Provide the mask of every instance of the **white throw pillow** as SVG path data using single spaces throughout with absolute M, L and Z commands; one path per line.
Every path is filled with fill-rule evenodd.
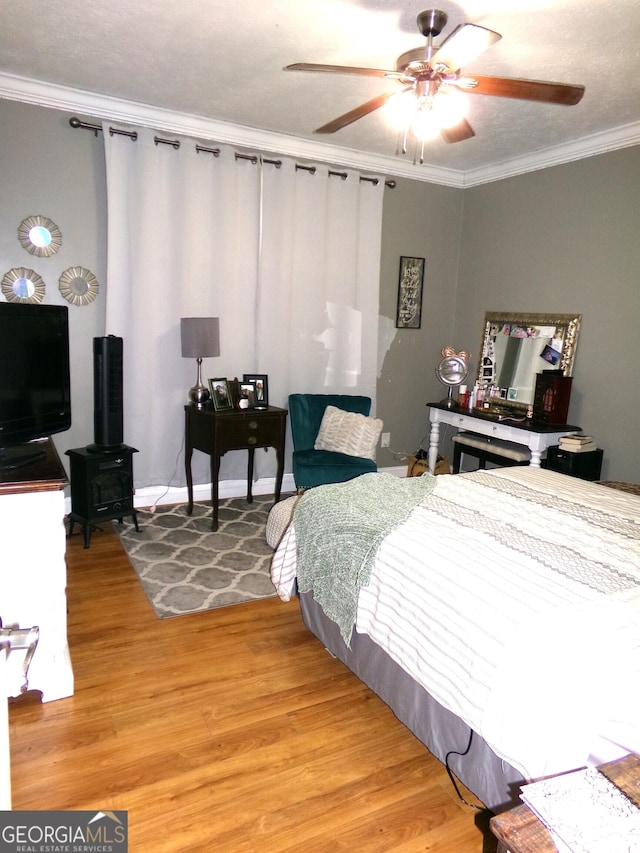
M 376 445 L 383 427 L 382 420 L 339 409 L 333 406 L 327 405 L 313 449 L 337 452 L 352 456 L 368 458 L 375 462 Z

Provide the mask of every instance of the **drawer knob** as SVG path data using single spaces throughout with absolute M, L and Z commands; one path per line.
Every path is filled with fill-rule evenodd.
M 258 424 L 257 421 L 253 420 L 248 422 L 248 428 L 252 430 L 256 430 L 258 428 Z
M 257 442 L 257 437 L 255 436 L 249 436 L 247 440 L 249 445 L 255 445 Z

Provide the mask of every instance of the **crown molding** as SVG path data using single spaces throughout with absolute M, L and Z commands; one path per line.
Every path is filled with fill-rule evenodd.
M 288 135 L 177 112 L 27 78 L 0 73 L 0 98 L 28 103 L 58 110 L 78 113 L 105 121 L 126 123 L 254 150 L 358 169 L 362 171 L 462 188 L 465 175 L 459 171 L 413 164 L 412 160 L 403 160 L 321 143 Z
M 510 177 L 574 161 L 640 144 L 640 123 L 633 123 L 621 127 L 584 137 L 579 140 L 550 148 L 527 155 L 466 172 L 464 176 L 464 188 L 504 179 Z
M 569 143 L 465 172 L 426 165 L 415 165 L 412 160 L 384 156 L 326 144 L 288 135 L 177 112 L 10 74 L 0 73 L 0 98 L 23 102 L 63 111 L 77 112 L 94 119 L 131 124 L 254 150 L 357 169 L 362 171 L 453 187 L 466 188 L 582 159 L 640 143 L 640 123 L 631 124 Z

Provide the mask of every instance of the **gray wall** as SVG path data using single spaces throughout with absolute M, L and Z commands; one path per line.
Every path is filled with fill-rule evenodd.
M 640 395 L 636 383 L 640 369 L 640 206 L 637 195 L 640 184 L 640 146 L 466 190 L 455 330 L 457 338 L 468 343 L 477 358 L 485 310 L 578 313 L 583 315 L 574 368 L 569 422 L 581 426 L 604 450 L 603 479 L 640 482 L 640 456 L 634 436 L 640 413 Z
M 425 403 L 445 396 L 434 372 L 443 345 L 469 349 L 476 359 L 485 310 L 582 312 L 583 324 L 576 358 L 570 419 L 592 433 L 605 451 L 604 477 L 640 482 L 640 462 L 633 438 L 640 409 L 635 383 L 639 351 L 638 321 L 640 314 L 640 215 L 636 196 L 640 178 L 640 147 L 636 147 L 466 190 L 399 180 L 396 188 L 385 190 L 381 268 L 380 312 L 391 332 L 379 379 L 377 412 L 391 436 L 391 451 L 379 450 L 380 467 L 402 464 L 397 456 L 414 452 L 428 433 Z M 104 284 L 106 277 L 106 191 L 101 137 L 68 127 L 68 114 L 0 99 L 0 175 L 3 202 L 0 206 L 0 275 L 17 265 L 34 269 L 47 283 L 45 302 L 64 304 L 57 285 L 61 272 L 71 266 L 86 266 L 102 284 L 98 300 L 87 307 L 69 306 L 71 334 L 73 427 L 54 440 L 60 452 L 93 441 L 92 339 L 104 333 Z M 422 323 L 419 330 L 395 330 L 399 258 L 403 255 L 426 257 Z M 17 241 L 17 226 L 25 216 L 38 213 L 51 217 L 62 230 L 63 248 L 53 258 L 37 259 L 26 252 Z
M 385 355 L 377 389 L 377 416 L 384 420 L 384 432 L 390 432 L 390 450 L 380 449 L 376 455 L 379 467 L 390 467 L 402 464 L 399 457 L 414 453 L 428 433 L 426 402 L 441 399 L 446 391 L 435 378 L 435 367 L 439 361 L 442 347 L 450 344 L 461 350 L 464 344 L 454 336 L 454 320 L 458 271 L 458 254 L 463 205 L 463 191 L 450 188 L 398 179 L 396 189 L 385 189 L 383 216 L 383 234 L 381 260 L 380 316 L 388 319 L 394 330 L 393 340 Z M 400 256 L 425 257 L 425 266 L 421 328 L 395 330 Z
M 0 100 L 0 183 L 2 194 L 0 209 L 0 277 L 13 267 L 25 267 L 38 273 L 46 284 L 44 303 L 68 305 L 69 311 L 72 400 L 72 426 L 70 430 L 55 437 L 54 442 L 68 471 L 67 459 L 63 454 L 67 448 L 84 446 L 93 441 L 93 337 L 104 335 L 104 284 L 106 276 L 106 191 L 102 140 L 89 133 L 71 129 L 68 124 L 69 116 L 53 110 L 8 101 Z M 17 240 L 18 224 L 28 215 L 46 215 L 57 224 L 62 234 L 62 248 L 50 258 L 39 258 L 28 253 Z M 82 266 L 94 273 L 100 285 L 98 298 L 88 306 L 71 306 L 65 301 L 59 292 L 58 281 L 61 273 L 72 266 Z

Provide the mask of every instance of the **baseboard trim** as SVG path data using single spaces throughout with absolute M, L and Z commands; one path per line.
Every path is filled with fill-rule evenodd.
M 175 504 L 188 503 L 187 486 L 179 487 L 152 486 L 136 489 L 134 497 L 134 505 L 136 509 Z M 246 496 L 246 480 L 224 480 L 219 482 L 219 499 L 235 498 Z M 275 485 L 275 477 L 258 480 L 254 482 L 252 491 L 253 495 L 268 495 L 274 493 Z M 193 501 L 211 501 L 211 483 L 194 485 L 193 490 Z M 288 473 L 283 476 L 282 494 L 294 493 L 296 489 L 292 474 Z M 406 477 L 406 466 L 380 469 L 380 473 L 388 473 L 398 477 Z M 67 515 L 71 510 L 70 496 L 65 499 L 65 511 Z

